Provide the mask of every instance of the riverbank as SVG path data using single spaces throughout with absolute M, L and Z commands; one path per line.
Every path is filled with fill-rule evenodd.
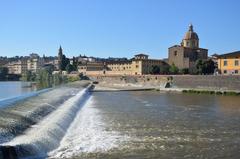
M 89 77 L 94 81 L 98 81 L 95 90 L 99 91 L 100 90 L 110 90 L 114 91 L 131 90 L 143 90 L 141 89 L 164 91 L 171 92 L 196 93 L 214 94 L 221 95 L 238 95 L 240 91 L 240 76 L 223 76 L 201 75 L 172 75 L 174 76 L 168 75 L 146 75 L 142 76 L 93 76 Z

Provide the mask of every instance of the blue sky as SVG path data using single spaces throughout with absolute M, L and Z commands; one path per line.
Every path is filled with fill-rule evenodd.
M 193 23 L 195 31 L 198 33 L 200 40 L 200 46 L 209 49 L 209 54 L 218 53 L 222 53 L 240 50 L 240 11 L 240 0 L 33 0 L 0 0 L 0 56 L 4 56 L 27 55 L 33 52 L 49 55 L 56 55 L 59 45 L 61 44 L 67 56 L 76 56 L 80 54 L 102 57 L 131 57 L 137 53 L 147 53 L 153 58 L 167 58 L 168 47 L 180 43 L 184 35 L 188 28 L 189 23 Z

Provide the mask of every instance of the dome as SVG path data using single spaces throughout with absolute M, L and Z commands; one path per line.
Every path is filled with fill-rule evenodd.
M 193 31 L 193 27 L 192 23 L 189 27 L 189 29 L 187 33 L 185 35 L 184 40 L 199 40 L 197 33 Z

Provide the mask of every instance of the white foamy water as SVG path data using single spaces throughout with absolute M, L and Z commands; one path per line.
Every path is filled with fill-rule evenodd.
M 46 117 L 36 125 L 33 126 L 22 135 L 18 136 L 9 142 L 2 145 L 19 146 L 26 151 L 22 155 L 20 151 L 20 157 L 25 157 L 29 155 L 32 156 L 46 156 L 47 152 L 48 152 L 58 147 L 61 140 L 65 134 L 70 125 L 76 116 L 77 113 L 83 104 L 85 104 L 81 102 L 84 102 L 88 95 L 87 89 L 84 89 L 76 94 L 74 97 L 72 97 L 66 101 L 56 110 Z
M 49 158 L 68 158 L 79 155 L 82 153 L 87 153 L 106 152 L 116 147 L 118 147 L 121 142 L 122 141 L 127 139 L 127 137 L 121 136 L 118 132 L 110 131 L 106 131 L 106 125 L 102 119 L 100 111 L 96 107 L 94 103 L 94 97 L 90 97 L 90 98 L 85 105 L 79 112 L 67 132 L 60 144 L 60 146 L 55 150 L 49 153 Z

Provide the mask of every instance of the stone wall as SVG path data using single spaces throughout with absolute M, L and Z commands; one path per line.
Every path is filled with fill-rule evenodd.
M 223 90 L 221 91 L 227 90 L 240 91 L 240 76 L 222 76 L 192 75 L 177 75 L 173 76 L 153 75 L 144 75 L 140 76 L 93 76 L 91 77 L 92 79 L 104 84 L 129 84 L 144 87 L 151 87 L 160 88 L 166 86 L 166 83 L 170 83 L 172 88 L 191 89 L 195 89 L 216 90 Z
M 240 76 L 217 76 L 195 75 L 188 75 L 184 76 L 173 76 L 172 84 L 174 84 L 171 86 L 178 88 L 192 88 L 214 90 L 234 90 L 239 91 L 240 89 Z
M 138 76 L 91 76 L 90 78 L 97 81 L 101 84 L 111 84 L 126 85 L 128 84 L 133 86 L 146 87 L 160 87 L 167 83 L 168 82 L 168 78 L 171 78 L 167 76 L 154 76 L 144 75 L 140 75 Z

